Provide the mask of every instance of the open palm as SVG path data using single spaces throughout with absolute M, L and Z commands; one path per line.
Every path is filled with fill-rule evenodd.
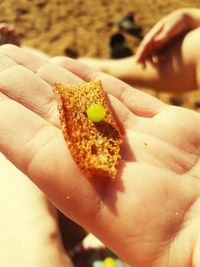
M 110 76 L 96 72 L 73 60 L 61 57 L 48 60 L 39 57 L 21 48 L 9 45 L 0 47 L 0 151 L 39 186 L 53 203 L 68 216 L 92 232 L 129 264 L 134 267 L 180 267 L 199 266 L 198 259 L 200 252 L 200 179 L 199 149 L 200 145 L 200 117 L 197 113 L 181 108 L 169 106 L 152 97 L 132 88 L 126 84 Z M 89 81 L 94 79 L 100 79 L 109 97 L 113 110 L 125 136 L 125 143 L 122 147 L 122 159 L 115 182 L 96 179 L 89 180 L 82 174 L 70 155 L 60 130 L 57 107 L 50 86 L 55 82 L 79 83 L 83 80 Z

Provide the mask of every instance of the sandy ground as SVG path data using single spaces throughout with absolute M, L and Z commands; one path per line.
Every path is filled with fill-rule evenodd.
M 134 13 L 136 21 L 142 28 L 144 34 L 151 28 L 153 24 L 166 14 L 176 9 L 183 7 L 200 7 L 200 0 L 70 0 L 13 0 L 2 0 L 0 3 L 0 22 L 7 22 L 15 25 L 22 41 L 22 45 L 30 46 L 41 50 L 53 56 L 58 55 L 66 55 L 74 57 L 85 56 L 90 56 L 102 58 L 109 58 L 109 46 L 108 44 L 110 36 L 118 30 L 115 23 L 118 19 L 125 15 L 130 11 Z M 200 111 L 200 93 L 197 92 L 179 96 L 168 94 L 157 94 L 163 101 L 195 109 Z M 140 42 L 137 38 L 127 35 L 127 45 L 134 52 L 137 48 Z

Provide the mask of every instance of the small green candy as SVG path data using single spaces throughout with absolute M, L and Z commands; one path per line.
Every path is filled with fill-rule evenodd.
M 106 112 L 105 108 L 102 105 L 98 104 L 92 104 L 87 110 L 87 114 L 89 119 L 93 122 L 99 122 L 103 119 L 104 119 Z
M 106 267 L 116 267 L 115 260 L 114 259 L 110 257 L 106 257 L 103 262 L 103 266 Z

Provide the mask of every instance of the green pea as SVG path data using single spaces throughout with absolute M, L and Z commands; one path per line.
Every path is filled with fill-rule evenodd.
M 102 105 L 98 104 L 92 104 L 87 110 L 87 114 L 89 119 L 93 122 L 99 122 L 104 119 L 106 112 L 105 108 Z
M 104 267 L 116 267 L 115 260 L 113 258 L 109 257 L 108 257 L 104 259 L 103 264 Z

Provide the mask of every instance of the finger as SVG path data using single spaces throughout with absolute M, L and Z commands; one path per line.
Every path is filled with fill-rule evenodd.
M 72 83 L 78 84 L 82 82 L 83 82 L 83 80 L 77 76 L 66 69 L 63 68 L 57 65 L 52 63 L 49 63 L 45 65 L 39 68 L 38 67 L 37 73 L 40 77 L 48 83 L 48 84 L 53 85 L 57 82 L 58 83 L 68 83 L 68 84 Z
M 17 63 L 6 56 L 0 52 L 0 72 L 1 72 L 11 66 L 16 65 L 17 65 Z
M 26 67 L 35 72 L 38 68 L 48 63 L 48 60 L 43 57 L 42 57 L 36 53 L 34 53 L 26 49 L 21 48 L 17 46 L 9 44 L 5 44 L 5 45 L 0 46 L 0 53 L 2 53 L 7 56 L 18 64 Z
M 147 117 L 151 117 L 158 113 L 161 109 L 165 107 L 164 103 L 154 97 L 147 94 L 139 90 L 135 89 L 123 82 L 109 75 L 100 72 L 94 71 L 89 67 L 84 64 L 72 59 L 63 57 L 56 57 L 50 61 L 59 65 L 73 73 L 82 79 L 88 81 L 97 79 L 102 81 L 104 88 L 107 93 L 111 94 L 120 100 L 130 111 L 139 116 Z
M 94 187 L 81 173 L 79 169 L 72 159 L 60 130 L 59 130 L 37 115 L 23 106 L 0 93 L 0 108 L 5 111 L 0 113 L 0 151 L 16 166 L 36 183 L 39 187 L 56 205 L 58 207 L 77 220 L 84 217 L 88 219 L 88 214 L 96 211 L 99 199 Z M 79 206 L 83 199 L 84 201 L 83 205 Z M 17 124 L 17 128 L 13 126 Z
M 56 126 L 59 127 L 59 123 L 57 107 L 55 102 L 51 86 L 40 78 L 40 77 L 31 71 L 24 67 L 17 64 L 7 57 L 3 56 L 2 64 L 4 68 L 0 73 L 0 92 L 1 92 L 30 109 Z
M 169 23 L 168 24 L 164 26 L 163 30 L 155 37 L 155 45 L 156 45 L 158 49 L 160 49 L 171 41 L 176 35 L 177 33 L 178 35 L 178 28 L 176 29 L 174 25 Z
M 126 106 L 122 104 L 122 102 L 118 100 L 118 99 L 113 96 L 109 94 L 109 101 L 112 107 L 113 107 L 114 115 L 121 129 L 125 130 L 130 129 L 132 129 L 137 122 L 138 122 L 139 118 L 140 117 L 135 116 Z
M 155 41 L 156 43 L 160 43 L 165 42 L 165 40 L 169 37 L 170 29 L 171 28 L 165 27 L 162 32 L 161 32 L 156 36 L 155 37 Z
M 47 82 L 52 85 L 56 82 L 78 84 L 82 82 L 83 82 L 83 80 L 71 72 L 66 69 L 63 68 L 56 64 L 50 63 L 38 69 L 37 74 L 43 79 Z M 126 128 L 127 125 L 132 124 L 136 120 L 136 116 L 130 112 L 131 111 L 125 107 L 121 102 L 114 97 L 109 96 L 109 100 L 110 98 L 111 106 L 115 108 L 114 109 L 116 117 L 120 122 L 121 127 Z
M 148 34 L 147 32 L 147 34 L 140 45 L 135 55 L 137 63 L 138 62 L 143 62 L 145 59 L 146 58 L 150 56 L 152 51 L 154 50 L 154 45 L 153 47 L 154 41 L 154 40 L 159 33 L 162 32 L 163 28 L 163 24 L 164 23 L 160 22 L 152 28 Z
M 169 23 L 164 27 L 163 31 L 158 34 L 155 38 L 155 43 L 160 46 L 163 46 L 173 40 L 173 38 L 177 36 L 182 30 L 182 25 L 181 23 L 176 25 L 173 24 L 175 23 Z
M 67 70 L 52 63 L 48 63 L 40 67 L 37 71 L 37 75 L 31 71 L 27 69 L 22 66 L 16 65 L 6 69 L 4 72 L 0 73 L 0 86 L 2 92 L 38 114 L 52 123 L 58 127 L 60 124 L 58 119 L 58 115 L 57 106 L 54 100 L 52 89 L 48 84 L 52 85 L 56 82 L 71 83 L 79 83 L 83 81 L 75 75 Z M 9 77 L 13 77 L 12 81 Z M 47 83 L 43 81 L 47 81 Z

